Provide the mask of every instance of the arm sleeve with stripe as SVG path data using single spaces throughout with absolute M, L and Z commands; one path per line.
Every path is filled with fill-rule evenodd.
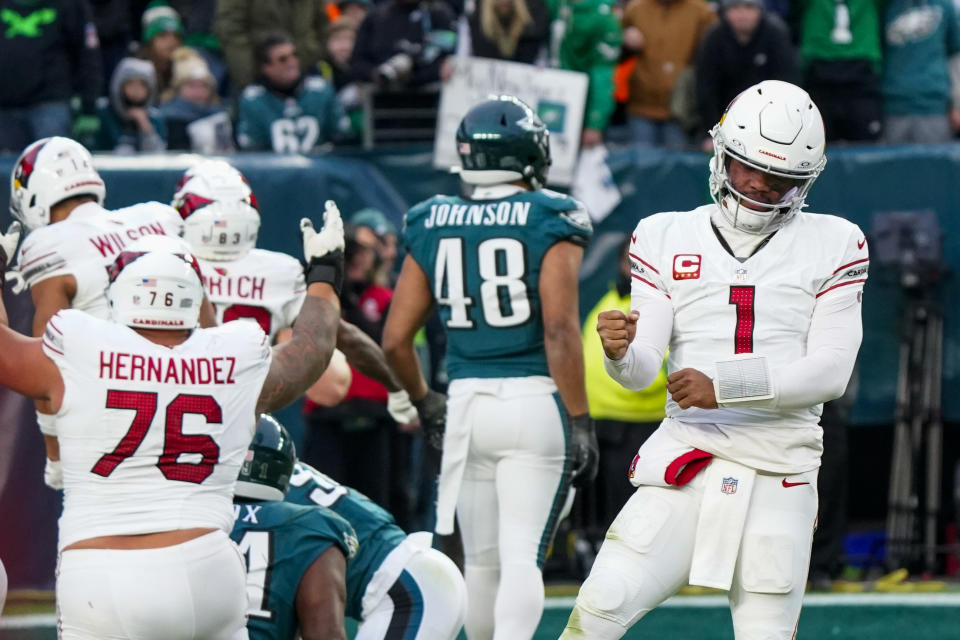
M 660 276 L 660 271 L 654 263 L 654 254 L 646 248 L 641 226 L 634 233 L 630 249 L 632 285 L 631 290 L 631 309 L 639 314 L 635 336 L 623 358 L 619 360 L 611 360 L 604 354 L 605 369 L 611 377 L 624 387 L 631 390 L 641 390 L 647 388 L 656 378 L 661 368 L 673 327 L 673 309 L 669 294 Z

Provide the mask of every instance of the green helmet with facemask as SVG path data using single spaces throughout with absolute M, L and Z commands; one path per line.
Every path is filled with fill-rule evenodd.
M 465 182 L 478 185 L 493 184 L 523 180 L 536 190 L 545 186 L 550 165 L 549 132 L 543 122 L 531 108 L 516 97 L 502 95 L 487 100 L 471 108 L 462 120 L 456 134 L 457 147 L 462 166 L 460 173 L 461 179 Z

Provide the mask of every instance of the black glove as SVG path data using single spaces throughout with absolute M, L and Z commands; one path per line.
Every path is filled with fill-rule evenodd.
M 320 257 L 314 257 L 304 267 L 306 285 L 316 282 L 323 282 L 331 285 L 339 296 L 342 288 L 344 276 L 344 256 L 343 251 L 337 250 Z
M 570 449 L 573 460 L 572 479 L 573 487 L 582 488 L 592 483 L 597 475 L 599 458 L 598 443 L 593 419 L 587 413 L 576 416 L 570 416 L 568 420 L 570 428 Z
M 447 397 L 443 394 L 429 389 L 427 394 L 419 400 L 412 401 L 419 415 L 421 426 L 428 444 L 438 450 L 442 450 L 445 426 Z

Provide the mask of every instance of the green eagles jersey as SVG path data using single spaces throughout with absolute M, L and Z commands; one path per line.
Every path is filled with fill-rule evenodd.
M 388 554 L 406 538 L 406 533 L 394 523 L 392 515 L 358 491 L 342 485 L 305 463 L 296 462 L 286 498 L 287 502 L 302 505 L 320 505 L 333 511 L 349 523 L 355 531 L 359 545 L 357 553 L 347 565 L 346 581 L 347 585 L 346 615 L 357 620 L 361 618 L 363 596 L 370 580 Z
M 483 378 L 549 375 L 544 348 L 544 332 L 538 291 L 542 259 L 552 245 L 563 239 L 585 245 L 593 231 L 589 217 L 579 202 L 567 196 L 547 190 L 521 191 L 505 197 L 489 200 L 473 200 L 450 196 L 437 196 L 413 207 L 405 217 L 404 238 L 409 253 L 427 275 L 447 336 L 446 365 L 450 379 L 473 377 Z M 509 185 L 487 189 L 507 190 Z
M 234 505 L 235 522 L 231 537 L 238 545 L 247 565 L 248 620 L 247 627 L 251 640 L 269 639 L 288 640 L 295 637 L 299 626 L 296 611 L 296 593 L 303 574 L 324 551 L 334 546 L 340 549 L 348 560 L 348 566 L 357 549 L 356 534 L 347 521 L 329 510 L 313 506 L 301 506 L 281 501 L 237 501 Z
M 260 84 L 250 85 L 244 90 L 239 102 L 237 120 L 237 141 L 243 151 L 273 151 L 281 153 L 309 153 L 335 136 L 349 130 L 350 124 L 331 85 L 320 77 L 306 77 L 295 96 L 283 96 L 270 91 Z

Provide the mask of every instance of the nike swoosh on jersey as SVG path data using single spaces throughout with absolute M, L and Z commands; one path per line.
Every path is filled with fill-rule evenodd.
M 806 485 L 811 484 L 807 481 L 801 482 L 788 482 L 785 477 L 782 481 L 782 485 L 784 488 L 788 488 L 802 485 Z
M 863 248 L 865 246 L 866 242 L 866 238 L 861 239 L 863 240 L 857 242 L 858 250 Z

